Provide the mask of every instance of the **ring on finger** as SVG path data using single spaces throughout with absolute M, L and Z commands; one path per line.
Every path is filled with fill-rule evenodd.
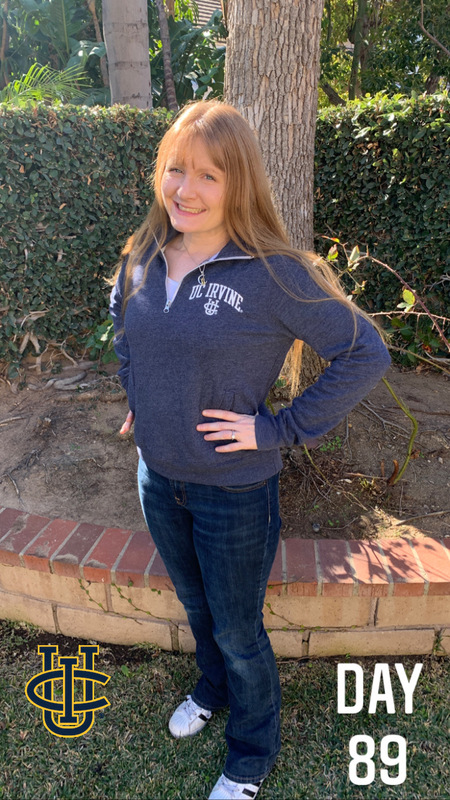
M 231 439 L 232 441 L 236 441 L 236 433 L 233 429 L 233 431 L 231 431 Z

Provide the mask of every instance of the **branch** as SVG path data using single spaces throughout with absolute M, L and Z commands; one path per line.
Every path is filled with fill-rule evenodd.
M 425 35 L 450 58 L 450 51 L 441 43 L 430 33 L 425 29 L 423 20 L 424 18 L 424 4 L 423 0 L 421 0 L 421 17 L 419 22 L 419 26 Z
M 328 82 L 323 80 L 319 81 L 319 85 L 322 90 L 333 105 L 346 105 L 346 101 L 340 96 Z
M 422 300 L 406 281 L 402 277 L 398 272 L 388 265 L 369 255 L 368 258 L 372 261 L 384 267 L 398 278 L 408 291 L 414 296 L 415 300 L 424 310 L 433 322 L 433 324 L 439 333 L 442 340 L 450 353 L 450 344 L 442 330 L 429 310 Z
M 392 522 L 393 526 L 397 526 L 405 524 L 412 520 L 434 516 L 441 516 L 450 513 L 450 509 L 445 510 L 419 514 L 403 519 L 398 520 L 393 523 Z
M 14 416 L 16 417 L 6 418 L 0 421 L 0 426 L 19 420 L 25 419 L 25 417 L 23 416 Z
M 389 382 L 384 378 L 381 379 L 398 405 L 410 420 L 412 425 L 412 430 L 408 445 L 407 453 L 403 464 L 400 471 L 395 470 L 394 473 L 388 481 L 388 485 L 393 485 L 399 481 L 407 467 L 411 457 L 413 445 L 418 429 L 418 423 L 416 419 L 401 399 L 397 396 Z
M 333 483 L 331 483 L 313 460 L 308 448 L 304 443 L 303 448 L 304 452 L 310 462 L 312 466 L 318 473 L 327 485 L 334 489 Z M 341 492 L 345 495 L 352 498 L 363 510 L 368 511 L 367 507 L 363 505 L 361 501 L 352 493 L 345 490 L 341 488 Z
M 387 345 L 389 350 L 393 350 L 407 355 L 411 355 L 415 358 L 440 370 L 444 373 L 450 376 L 450 371 L 446 369 L 437 362 L 435 361 L 401 347 L 397 347 L 389 343 Z
M 361 286 L 349 271 L 349 267 L 355 268 L 358 263 L 366 258 L 375 263 L 385 268 L 394 275 L 413 296 L 415 302 L 421 306 L 425 314 L 432 321 L 432 327 L 437 330 L 442 341 L 446 346 L 447 349 L 450 353 L 450 344 L 437 321 L 439 319 L 447 322 L 448 318 L 432 314 L 420 297 L 395 269 L 370 255 L 368 251 L 365 255 L 360 253 L 358 246 L 354 247 L 350 258 L 347 252 L 345 244 L 341 243 L 338 238 L 322 235 L 321 238 L 332 241 L 336 244 L 332 246 L 337 250 L 336 242 L 343 249 L 347 263 L 347 267 L 338 274 L 339 279 L 345 273 L 349 275 L 357 286 Z M 430 363 L 434 366 L 438 366 L 438 362 L 447 363 L 447 359 L 425 358 L 413 353 L 414 357 L 418 358 L 426 363 Z M 369 316 L 384 315 L 390 315 L 397 312 L 375 312 Z M 396 350 L 400 352 L 409 352 L 401 348 L 395 347 L 392 345 L 388 345 L 390 349 Z M 450 374 L 444 367 L 439 367 L 445 373 Z M 442 280 L 447 280 L 448 276 L 446 274 Z M 415 313 L 419 316 L 418 312 L 409 312 L 407 313 Z
M 419 317 L 424 316 L 428 316 L 432 319 L 439 319 L 445 322 L 450 322 L 450 318 L 445 316 L 441 316 L 433 314 L 428 314 L 425 312 L 421 312 L 410 310 L 409 309 L 408 314 L 414 315 Z M 383 312 L 370 312 L 370 316 L 374 317 L 377 316 L 399 316 L 399 312 L 395 311 L 387 311 Z

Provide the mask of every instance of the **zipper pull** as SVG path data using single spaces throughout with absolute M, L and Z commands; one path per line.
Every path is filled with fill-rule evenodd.
M 168 313 L 170 309 L 171 301 L 167 300 L 163 311 L 165 312 L 163 313 Z

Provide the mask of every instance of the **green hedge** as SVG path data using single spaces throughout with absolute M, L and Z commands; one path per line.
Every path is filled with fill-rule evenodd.
M 162 109 L 152 113 L 121 107 L 89 109 L 70 106 L 54 108 L 39 105 L 29 109 L 0 109 L 0 221 L 0 307 L 1 313 L 0 358 L 14 366 L 21 360 L 19 351 L 27 333 L 34 334 L 42 350 L 50 340 L 71 347 L 79 343 L 87 330 L 107 315 L 106 302 L 108 291 L 104 279 L 117 261 L 126 238 L 137 226 L 147 212 L 152 196 L 149 180 L 156 146 L 168 126 L 167 115 Z M 30 341 L 25 352 L 36 352 Z
M 145 215 L 152 196 L 149 182 L 156 145 L 169 125 L 165 111 L 149 112 L 123 108 L 38 107 L 27 109 L 0 109 L 0 320 L 0 359 L 16 368 L 26 333 L 31 335 L 25 352 L 35 352 L 33 340 L 43 349 L 50 340 L 71 347 L 85 341 L 88 330 L 106 317 L 107 288 L 104 281 L 118 257 L 125 239 Z M 318 235 L 316 248 L 326 253 L 331 243 L 319 237 L 324 234 L 370 249 L 371 254 L 399 270 L 439 313 L 445 313 L 448 282 L 442 282 L 447 245 L 447 211 L 449 180 L 448 119 L 449 100 L 444 96 L 416 99 L 384 98 L 322 112 L 317 125 L 315 227 Z M 365 301 L 372 309 L 393 309 L 401 299 L 400 283 L 384 270 L 366 267 Z
M 322 235 L 339 238 L 340 242 L 348 242 L 351 250 L 355 245 L 397 270 L 427 302 L 437 314 L 449 313 L 449 282 L 442 282 L 443 274 L 449 269 L 448 224 L 448 208 L 450 181 L 449 114 L 449 96 L 432 96 L 416 98 L 382 97 L 323 111 L 318 119 L 316 140 L 315 213 L 316 248 L 324 255 L 333 243 L 321 239 Z M 358 280 L 366 279 L 365 301 L 370 310 L 394 309 L 401 299 L 402 287 L 397 279 L 381 267 L 367 262 L 367 266 L 358 269 Z

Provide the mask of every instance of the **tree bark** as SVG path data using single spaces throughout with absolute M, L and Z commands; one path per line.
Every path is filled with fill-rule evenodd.
M 120 103 L 143 109 L 152 108 L 151 80 L 149 54 L 149 40 L 147 6 L 146 0 L 102 0 L 103 28 L 108 61 L 109 77 L 111 93 L 111 104 Z
M 325 4 L 327 24 L 326 42 L 328 46 L 330 44 L 333 25 L 332 24 L 332 15 L 331 0 L 325 0 Z
M 220 5 L 221 3 L 221 8 L 223 17 L 223 21 L 224 25 L 228 32 L 228 0 L 221 0 Z
M 363 39 L 363 27 L 367 9 L 367 0 L 358 0 L 358 6 L 357 15 L 354 28 L 354 48 L 349 87 L 349 99 L 354 100 L 359 94 L 358 76 Z
M 317 107 L 321 22 L 324 0 L 244 0 L 227 0 L 227 24 L 228 32 L 225 77 L 225 99 L 241 112 L 259 138 L 267 171 L 270 178 L 276 203 L 294 246 L 306 250 L 313 250 L 313 191 L 314 145 Z M 324 363 L 315 352 L 305 345 L 303 349 L 301 383 L 302 389 L 322 372 Z
M 425 84 L 425 91 L 428 95 L 436 92 L 438 87 L 441 76 L 437 74 L 432 71 L 428 77 Z
M 167 105 L 170 111 L 178 111 L 179 108 L 176 96 L 171 60 L 171 48 L 168 23 L 164 6 L 164 0 L 155 0 L 157 7 L 162 47 L 164 72 L 164 83 L 167 100 Z
M 245 0 L 228 0 L 227 7 L 228 32 L 225 78 L 225 99 L 242 113 L 258 136 L 278 208 L 295 246 L 304 249 L 313 249 L 313 185 L 314 145 L 317 105 L 321 22 L 324 0 Z
M 9 45 L 9 38 L 7 18 L 8 16 L 8 0 L 5 0 L 3 10 L 3 16 L 2 31 L 0 49 L 0 89 L 4 88 L 10 83 L 10 79 L 6 55 L 6 51 Z
M 321 89 L 323 90 L 327 97 L 333 105 L 346 105 L 346 101 L 342 98 L 328 82 L 320 80 L 319 84 Z
M 93 22 L 96 36 L 96 40 L 98 43 L 103 42 L 103 38 L 101 32 L 97 14 L 95 6 L 95 0 L 88 0 L 87 4 L 90 12 L 93 18 Z M 103 84 L 106 88 L 109 84 L 109 78 L 106 57 L 102 56 L 100 59 L 100 68 Z

